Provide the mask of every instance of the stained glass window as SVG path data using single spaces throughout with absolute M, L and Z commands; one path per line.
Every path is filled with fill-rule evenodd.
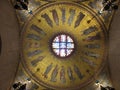
M 59 34 L 61 35 L 56 36 L 53 41 L 52 46 L 54 53 L 58 56 L 62 57 L 66 57 L 70 55 L 73 51 L 74 47 L 74 42 L 72 38 L 68 35 L 64 34 Z

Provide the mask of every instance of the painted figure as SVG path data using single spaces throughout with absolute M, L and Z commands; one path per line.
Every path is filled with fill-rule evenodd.
M 62 16 L 62 23 L 64 24 L 66 20 L 66 16 L 65 18 L 66 13 L 65 15 L 66 12 L 64 8 L 61 8 Z
M 75 14 L 75 10 L 71 9 L 70 9 L 69 13 L 70 11 L 70 16 L 68 20 L 68 23 L 70 26 L 73 21 Z
M 53 16 L 54 22 L 55 20 L 56 25 L 59 25 L 59 20 L 58 15 L 55 9 L 51 11 Z
M 48 65 L 43 75 L 45 77 L 43 78 L 48 78 L 48 76 L 47 76 L 50 71 L 51 71 L 53 64 L 52 62 L 49 66 Z
M 64 66 L 62 66 L 60 73 L 60 79 L 62 83 L 66 83 L 65 73 Z
M 84 14 L 80 12 L 78 16 L 77 15 L 77 20 L 76 20 L 74 28 L 78 27 L 80 24 L 80 23 L 85 16 Z
M 84 46 L 91 49 L 100 48 L 100 45 L 98 44 L 89 44 L 87 45 Z
M 90 65 L 91 67 L 95 67 L 97 65 L 92 61 L 91 61 L 84 57 L 81 57 L 81 60 L 86 63 Z
M 45 35 L 47 34 L 39 27 L 33 24 L 31 26 L 31 30 L 33 30 L 40 34 Z
M 46 14 L 40 16 L 43 17 L 46 21 L 49 26 L 53 27 L 53 23 L 49 16 L 45 13 Z
M 54 82 L 58 81 L 56 79 L 58 72 L 58 65 L 56 65 L 51 75 L 51 80 L 50 81 Z
M 91 33 L 96 31 L 98 29 L 94 26 L 90 27 L 87 29 L 83 31 L 83 35 L 87 35 Z
M 96 58 L 100 57 L 100 55 L 96 53 L 92 52 L 91 52 L 87 51 L 89 52 L 84 52 L 84 54 L 91 57 Z
M 73 77 L 73 72 L 71 68 L 72 67 L 68 67 L 67 72 L 70 80 L 72 80 L 72 81 L 76 79 Z
M 100 40 L 101 38 L 100 33 L 98 33 L 94 36 L 89 36 L 85 39 L 82 40 L 84 41 L 89 41 Z
M 40 50 L 34 50 L 36 51 L 29 52 L 27 53 L 28 57 L 31 57 L 40 53 L 42 53 L 42 51 Z
M 83 75 L 82 75 L 79 69 L 75 64 L 74 66 L 74 70 L 78 77 L 81 79 L 85 76 Z
M 27 38 L 32 39 L 39 41 L 41 38 L 37 35 L 33 34 L 29 34 L 28 33 Z
M 39 56 L 38 58 L 32 61 L 31 62 L 32 65 L 35 66 L 36 66 L 38 62 L 42 61 L 45 57 L 43 56 Z

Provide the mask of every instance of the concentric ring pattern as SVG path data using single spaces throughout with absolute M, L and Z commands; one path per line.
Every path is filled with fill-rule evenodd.
M 71 2 L 56 2 L 58 3 L 53 3 L 45 5 L 39 9 L 29 21 L 25 25 L 22 34 L 22 54 L 23 58 L 22 63 L 25 69 L 30 76 L 38 83 L 46 87 L 49 87 L 53 89 L 69 89 L 67 88 L 74 89 L 80 88 L 82 87 L 89 83 L 93 78 L 101 69 L 102 68 L 106 58 L 106 35 L 105 30 L 102 26 L 102 24 L 98 18 L 93 16 L 94 12 L 83 5 L 79 5 Z M 59 34 L 66 35 L 68 35 L 73 39 L 74 43 L 74 49 L 73 53 L 69 56 L 65 58 L 60 58 L 56 56 L 53 52 L 51 47 L 52 47 L 53 38 Z

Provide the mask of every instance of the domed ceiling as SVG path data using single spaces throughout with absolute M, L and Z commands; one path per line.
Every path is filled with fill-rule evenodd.
M 82 87 L 90 83 L 94 78 L 101 70 L 104 65 L 106 58 L 106 41 L 107 39 L 106 30 L 102 21 L 96 14 L 95 12 L 86 6 L 82 4 L 80 4 L 69 2 L 56 2 L 54 3 L 46 4 L 38 9 L 25 25 L 22 34 L 22 57 L 23 55 L 22 63 L 24 67 L 27 72 L 31 77 L 33 79 L 38 83 L 41 85 L 54 89 L 74 89 L 74 90 Z

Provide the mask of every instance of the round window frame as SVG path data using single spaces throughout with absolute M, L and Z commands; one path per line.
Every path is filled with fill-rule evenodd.
M 77 47 L 75 37 L 74 39 L 73 35 L 70 34 L 65 32 L 61 32 L 61 33 L 54 34 L 49 43 L 50 51 L 53 53 L 51 54 L 58 58 L 62 60 L 69 58 L 73 55 L 75 54 L 76 48 Z M 59 36 L 60 35 L 64 35 L 68 36 L 73 40 L 74 48 L 72 49 L 73 51 L 72 50 L 71 54 L 67 55 L 69 56 L 61 57 L 55 53 L 52 47 L 53 41 L 55 38 Z

